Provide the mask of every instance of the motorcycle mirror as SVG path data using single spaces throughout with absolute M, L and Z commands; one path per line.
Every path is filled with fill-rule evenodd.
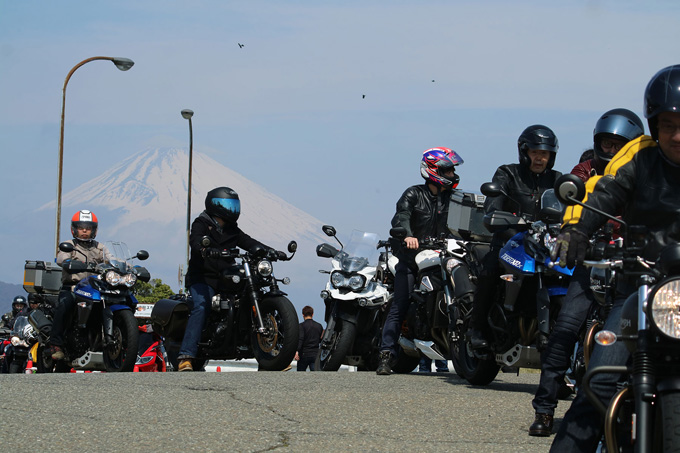
M 488 182 L 481 185 L 480 190 L 483 195 L 490 197 L 495 197 L 501 195 L 502 193 L 500 186 L 496 183 L 492 182 Z
M 322 230 L 327 236 L 332 237 L 336 235 L 336 230 L 333 226 L 329 225 L 323 225 L 322 228 Z
M 288 245 L 288 252 L 291 253 L 295 253 L 297 249 L 297 242 L 295 241 L 291 241 Z
M 207 236 L 203 236 L 200 241 L 201 246 L 204 247 L 209 247 L 211 244 L 211 239 Z
M 407 233 L 406 229 L 402 227 L 395 227 L 390 229 L 390 236 L 391 236 L 398 239 L 402 239 L 406 237 Z
M 137 252 L 136 257 L 137 259 L 141 260 L 145 260 L 149 258 L 149 253 L 145 250 L 141 250 Z
M 73 252 L 74 248 L 73 244 L 68 242 L 63 242 L 59 244 L 59 250 L 66 253 L 70 253 Z
M 564 174 L 557 179 L 554 187 L 556 196 L 563 204 L 570 205 L 575 205 L 584 198 L 586 190 L 584 182 L 577 176 L 572 174 Z

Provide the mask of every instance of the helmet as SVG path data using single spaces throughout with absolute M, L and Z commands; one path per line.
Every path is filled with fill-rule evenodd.
M 462 164 L 464 161 L 456 152 L 451 149 L 443 147 L 437 147 L 426 150 L 423 154 L 420 171 L 423 178 L 428 181 L 436 185 L 441 186 L 447 189 L 454 188 L 458 185 L 460 177 L 455 172 L 455 166 Z M 449 170 L 454 170 L 454 176 L 449 179 L 443 176 Z
M 205 201 L 206 212 L 211 215 L 222 219 L 226 221 L 236 222 L 240 214 L 240 202 L 238 194 L 230 188 L 226 187 L 218 187 L 208 192 Z
M 38 294 L 33 293 L 29 293 L 28 296 L 28 303 L 31 304 L 39 304 L 41 301 L 40 296 L 38 296 Z
M 527 127 L 521 134 L 518 139 L 519 160 L 521 165 L 528 167 L 532 164 L 528 154 L 529 149 L 546 150 L 551 153 L 546 169 L 549 170 L 553 167 L 557 151 L 559 147 L 557 138 L 551 129 L 543 125 L 538 124 Z
M 644 98 L 644 115 L 648 120 L 648 124 L 651 136 L 656 141 L 658 137 L 656 116 L 662 112 L 680 112 L 680 65 L 674 65 L 662 69 L 653 76 L 646 88 Z
M 607 134 L 617 136 L 629 141 L 644 134 L 644 126 L 641 119 L 634 113 L 629 110 L 621 108 L 617 108 L 608 111 L 601 116 L 597 122 L 593 133 L 595 158 L 602 162 L 609 162 L 612 156 L 605 153 L 601 147 L 600 142 L 605 137 L 601 134 Z
M 17 296 L 13 299 L 12 306 L 13 311 L 15 314 L 17 313 L 28 305 L 25 297 L 23 296 Z
M 73 238 L 77 238 L 77 230 L 79 227 L 88 226 L 92 228 L 92 233 L 89 240 L 95 239 L 97 233 L 98 221 L 96 215 L 92 212 L 88 210 L 81 210 L 74 214 L 71 220 L 71 230 Z

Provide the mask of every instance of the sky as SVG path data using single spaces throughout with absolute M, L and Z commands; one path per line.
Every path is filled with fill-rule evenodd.
M 473 192 L 491 178 L 497 166 L 517 161 L 516 137 L 530 124 L 544 124 L 552 128 L 561 142 L 555 168 L 568 173 L 583 150 L 591 146 L 594 123 L 608 109 L 623 107 L 642 115 L 643 90 L 651 77 L 661 68 L 680 62 L 680 2 L 669 0 L 646 1 L 578 0 L 568 2 L 518 1 L 323 1 L 319 0 L 234 2 L 224 0 L 182 1 L 0 1 L 0 148 L 2 152 L 0 206 L 7 222 L 0 229 L 0 239 L 6 244 L 26 242 L 49 252 L 53 246 L 54 224 L 44 224 L 44 234 L 22 238 L 22 226 L 37 219 L 36 209 L 55 199 L 62 89 L 66 75 L 78 62 L 93 56 L 127 57 L 136 64 L 124 73 L 107 61 L 93 61 L 76 70 L 66 89 L 63 193 L 70 191 L 125 158 L 148 147 L 169 146 L 189 147 L 188 122 L 180 116 L 181 109 L 193 109 L 193 147 L 326 223 L 335 225 L 342 239 L 356 229 L 387 236 L 396 201 L 407 186 L 421 183 L 418 164 L 424 150 L 438 145 L 455 149 L 466 162 L 458 169 L 462 189 Z M 15 272 L 1 271 L 0 281 L 20 282 L 24 259 L 36 259 L 5 246 L 5 260 L 17 263 Z M 62 224 L 73 214 L 64 212 Z

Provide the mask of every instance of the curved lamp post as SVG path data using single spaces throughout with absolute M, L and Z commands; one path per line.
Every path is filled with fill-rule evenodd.
M 187 240 L 186 261 L 187 271 L 190 255 L 190 246 L 189 242 L 191 219 L 191 198 L 192 176 L 192 165 L 193 143 L 192 121 L 193 111 L 189 109 L 183 109 L 181 112 L 182 117 L 188 120 L 189 124 L 189 137 L 190 141 L 189 146 L 189 155 L 188 176 L 187 213 L 186 234 Z
M 107 60 L 112 61 L 117 68 L 122 71 L 126 71 L 134 65 L 133 61 L 127 58 L 110 57 L 100 56 L 96 56 L 84 60 L 74 66 L 70 71 L 65 79 L 62 91 L 62 102 L 60 132 L 59 153 L 58 167 L 57 188 L 56 222 L 55 237 L 55 257 L 59 251 L 58 247 L 59 243 L 61 208 L 62 180 L 63 156 L 64 127 L 65 109 L 65 100 L 66 88 L 70 78 L 77 69 L 90 61 L 99 60 Z

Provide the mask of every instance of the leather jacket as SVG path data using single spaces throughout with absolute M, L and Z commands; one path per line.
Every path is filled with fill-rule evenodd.
M 438 237 L 443 233 L 448 237 L 450 233 L 447 227 L 447 220 L 451 190 L 442 190 L 436 195 L 431 192 L 426 183 L 407 188 L 397 202 L 396 207 L 396 212 L 391 221 L 392 227 L 402 227 L 406 229 L 408 236 L 420 239 L 427 237 Z M 392 245 L 396 256 L 400 259 L 407 259 L 411 265 L 417 251 L 403 248 L 400 241 L 393 241 Z
M 508 164 L 499 167 L 493 177 L 492 181 L 500 185 L 501 189 L 513 199 L 502 195 L 486 198 L 484 208 L 486 214 L 499 210 L 522 215 L 525 219 L 533 220 L 540 207 L 541 196 L 545 190 L 553 188 L 556 180 L 561 176 L 560 172 L 551 169 L 539 174 L 532 172 L 527 166 L 520 164 Z M 494 233 L 492 245 L 499 246 L 513 233 L 511 232 Z
M 227 223 L 224 227 L 220 228 L 218 223 L 204 211 L 192 223 L 189 240 L 190 248 L 190 258 L 185 283 L 187 289 L 192 285 L 198 283 L 204 283 L 216 290 L 220 290 L 219 279 L 221 272 L 234 264 L 234 260 L 229 260 L 222 258 L 204 258 L 202 253 L 204 248 L 200 243 L 202 237 L 207 236 L 211 239 L 212 243 L 210 247 L 222 250 L 228 250 L 238 247 L 247 251 L 257 245 L 269 249 L 271 248 L 252 238 L 241 230 L 236 223 Z
M 591 178 L 586 185 L 586 203 L 611 215 L 622 213 L 623 220 L 629 225 L 641 225 L 647 228 L 647 241 L 642 257 L 649 260 L 656 260 L 662 248 L 669 243 L 680 241 L 680 166 L 669 161 L 654 140 L 648 136 L 641 136 L 625 145 L 607 166 L 604 176 Z M 607 219 L 596 213 L 577 205 L 568 207 L 564 216 L 564 226 L 571 226 L 590 236 L 598 228 L 605 223 Z

